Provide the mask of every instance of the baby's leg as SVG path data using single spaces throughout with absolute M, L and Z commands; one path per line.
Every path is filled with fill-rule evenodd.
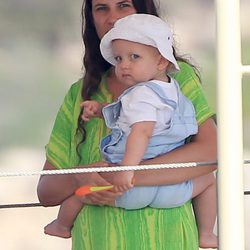
M 193 200 L 192 204 L 193 204 L 194 211 L 198 228 L 199 234 L 199 243 L 201 248 L 216 248 L 218 244 L 217 243 L 217 236 L 213 232 L 216 216 L 217 207 L 216 202 L 216 183 L 215 178 L 213 173 L 193 179 L 193 194 L 192 196 Z
M 64 238 L 70 238 L 71 236 L 71 229 L 74 223 L 74 221 L 83 206 L 83 204 L 77 196 L 73 195 L 72 195 L 63 202 L 60 207 L 57 219 L 56 219 L 46 226 L 44 229 L 45 234 L 47 234 Z

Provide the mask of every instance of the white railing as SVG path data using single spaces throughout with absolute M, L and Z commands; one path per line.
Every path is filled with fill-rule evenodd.
M 242 104 L 242 74 L 246 73 L 250 73 L 250 66 L 242 65 L 241 60 L 241 44 L 240 21 L 240 0 L 216 0 L 217 20 L 217 95 L 218 137 L 218 160 L 219 164 L 218 169 L 218 218 L 219 250 L 245 250 L 244 229 L 243 169 L 243 159 Z

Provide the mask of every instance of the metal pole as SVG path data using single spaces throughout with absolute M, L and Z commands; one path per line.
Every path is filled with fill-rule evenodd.
M 244 215 L 243 182 L 243 160 L 242 103 L 242 87 L 241 78 L 242 76 L 240 30 L 240 11 L 239 0 L 216 0 L 217 20 L 217 101 L 218 107 L 217 111 L 218 117 L 218 160 L 219 164 L 218 173 L 218 206 L 219 210 L 218 217 L 219 241 L 219 250 L 244 250 L 245 241 L 244 240 Z

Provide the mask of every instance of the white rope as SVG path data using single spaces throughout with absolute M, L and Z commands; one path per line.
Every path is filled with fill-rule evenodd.
M 159 169 L 172 168 L 185 168 L 201 166 L 216 165 L 218 161 L 212 161 L 208 162 L 201 162 L 179 163 L 163 164 L 149 165 L 127 166 L 104 167 L 82 168 L 62 169 L 56 170 L 52 170 L 30 171 L 8 172 L 0 172 L 0 177 L 11 177 L 24 176 L 45 175 L 50 175 L 71 174 L 79 174 L 83 173 L 100 172 L 111 172 L 122 171 L 135 170 L 133 171 L 140 170 Z M 250 160 L 244 160 L 244 164 L 250 164 Z
M 60 170 L 50 170 L 34 171 L 12 172 L 0 172 L 0 177 L 21 176 L 44 175 L 68 174 L 82 173 L 99 172 L 111 172 L 118 171 L 135 170 L 156 169 L 171 168 L 175 168 L 194 167 L 199 166 L 214 165 L 218 163 L 216 161 L 212 161 L 210 162 L 201 162 L 181 163 L 165 164 L 151 165 L 129 166 L 104 167 L 86 168 L 80 168 Z M 20 204 L 0 204 L 0 209 L 17 208 L 39 207 L 43 205 L 39 203 L 22 203 Z M 250 164 L 250 160 L 244 160 L 244 164 Z M 250 195 L 250 191 L 246 191 L 245 190 L 244 195 Z
M 49 175 L 70 174 L 88 173 L 95 172 L 114 172 L 118 171 L 139 170 L 155 169 L 174 168 L 185 168 L 192 167 L 210 165 L 214 165 L 218 162 L 214 161 L 212 162 L 201 162 L 179 163 L 165 164 L 149 165 L 127 166 L 104 167 L 82 168 L 65 169 L 55 170 L 30 171 L 8 172 L 0 172 L 0 177 L 7 177 L 24 176 L 45 175 Z

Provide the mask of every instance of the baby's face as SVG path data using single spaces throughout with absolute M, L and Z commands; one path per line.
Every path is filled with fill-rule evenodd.
M 158 50 L 154 47 L 134 42 L 119 39 L 112 41 L 112 49 L 114 57 L 116 61 L 115 70 L 118 79 L 129 86 L 132 86 L 140 82 L 148 81 L 154 79 L 159 73 L 159 67 L 158 67 L 161 56 Z

